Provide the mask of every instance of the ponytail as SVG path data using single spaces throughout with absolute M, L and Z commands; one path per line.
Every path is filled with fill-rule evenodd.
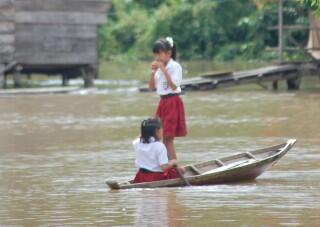
M 172 49 L 171 48 L 172 55 L 171 56 L 173 60 L 176 60 L 176 45 L 174 42 Z

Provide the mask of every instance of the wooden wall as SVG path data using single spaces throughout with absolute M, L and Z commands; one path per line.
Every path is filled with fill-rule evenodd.
M 106 13 L 108 6 L 107 2 L 103 0 L 15 0 L 15 17 L 16 25 L 15 48 L 16 46 L 15 57 L 16 61 L 24 65 L 68 65 L 95 64 L 98 62 L 97 51 L 97 25 L 106 22 Z
M 15 35 L 15 14 L 14 5 L 12 0 L 0 0 L 0 64 L 5 64 L 10 62 L 13 61 L 13 57 L 15 48 L 14 46 L 15 38 L 14 33 Z

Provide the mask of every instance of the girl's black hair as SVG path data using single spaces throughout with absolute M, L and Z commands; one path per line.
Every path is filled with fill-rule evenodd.
M 175 42 L 173 42 L 173 46 L 172 48 L 170 43 L 167 39 L 163 38 L 160 38 L 154 43 L 153 48 L 153 53 L 155 53 L 166 52 L 171 51 L 171 56 L 173 60 L 176 60 L 176 46 Z
M 159 118 L 148 118 L 150 119 L 143 120 L 141 124 L 141 135 L 140 139 L 142 143 L 148 143 L 152 142 L 150 140 L 151 137 L 154 137 L 157 142 L 159 139 L 156 135 L 156 131 L 161 128 L 163 127 Z

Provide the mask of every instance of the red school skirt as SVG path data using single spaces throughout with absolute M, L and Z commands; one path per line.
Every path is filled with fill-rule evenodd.
M 184 105 L 179 95 L 174 95 L 176 96 L 171 96 L 161 97 L 156 113 L 156 117 L 159 117 L 163 125 L 163 133 L 165 137 L 182 137 L 187 135 L 187 131 L 185 117 Z
M 164 172 L 148 172 L 140 170 L 137 173 L 133 181 L 133 183 L 139 183 L 157 181 L 171 179 L 179 178 L 179 174 L 177 172 L 174 168 L 170 168 Z

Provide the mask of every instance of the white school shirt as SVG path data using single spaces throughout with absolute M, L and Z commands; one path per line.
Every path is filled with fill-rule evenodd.
M 180 87 L 182 80 L 182 68 L 179 63 L 175 61 L 172 59 L 170 59 L 165 68 L 170 76 L 172 81 L 177 87 L 174 91 L 169 87 L 166 79 L 163 73 L 160 69 L 157 69 L 156 73 L 155 74 L 155 83 L 158 95 L 166 95 L 172 93 L 181 93 L 181 89 Z
M 168 164 L 169 160 L 168 162 L 167 150 L 164 144 L 158 141 L 153 142 L 149 143 L 143 143 L 139 140 L 141 139 L 137 139 L 133 141 L 133 146 L 136 153 L 136 158 L 135 163 L 137 167 L 138 168 L 142 168 L 155 172 L 162 172 L 160 165 Z

